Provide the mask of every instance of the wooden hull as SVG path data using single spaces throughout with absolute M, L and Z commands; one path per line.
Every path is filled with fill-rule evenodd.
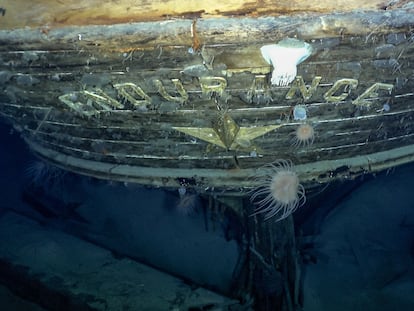
M 38 155 L 63 168 L 96 177 L 163 187 L 190 187 L 199 192 L 218 192 L 241 195 L 257 185 L 254 178 L 258 168 L 279 159 L 292 160 L 306 188 L 337 179 L 351 179 L 362 174 L 378 171 L 412 161 L 414 156 L 414 116 L 413 93 L 414 48 L 412 28 L 414 15 L 408 8 L 388 11 L 376 11 L 260 17 L 193 19 L 177 19 L 126 24 L 4 30 L 0 31 L 0 113 L 11 122 Z M 261 55 L 260 48 L 265 45 L 275 43 L 287 37 L 298 38 L 312 46 L 312 55 L 297 67 L 297 76 L 289 85 L 279 86 L 271 84 L 272 68 Z M 316 133 L 313 142 L 295 143 L 295 132 L 301 124 L 311 125 Z M 307 119 L 294 118 L 295 108 L 304 109 Z

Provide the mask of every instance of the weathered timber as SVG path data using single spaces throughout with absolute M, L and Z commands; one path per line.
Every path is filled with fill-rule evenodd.
M 191 1 L 140 1 L 140 6 L 125 0 L 115 2 L 103 1 L 93 10 L 74 1 L 63 4 L 57 1 L 35 1 L 34 10 L 19 10 L 25 1 L 6 1 L 0 13 L 0 68 L 0 112 L 22 135 L 34 152 L 46 160 L 66 169 L 99 178 L 174 188 L 187 187 L 198 193 L 214 194 L 209 201 L 219 205 L 219 200 L 234 210 L 245 225 L 243 236 L 244 260 L 236 277 L 240 284 L 234 287 L 238 297 L 248 293 L 254 296 L 258 310 L 293 310 L 298 304 L 300 271 L 296 254 L 292 216 L 278 223 L 260 221 L 261 214 L 251 218 L 251 207 L 245 197 L 247 192 L 258 185 L 258 168 L 280 159 L 292 160 L 304 186 L 308 189 L 337 179 L 352 179 L 363 174 L 383 170 L 414 160 L 414 64 L 413 8 L 405 1 L 388 2 L 376 1 L 346 1 L 311 3 L 300 1 L 218 2 L 208 0 L 197 6 Z M 285 54 L 270 62 L 261 51 L 262 46 L 278 43 L 287 37 L 311 46 L 311 55 L 297 66 L 297 71 L 288 83 L 273 83 L 274 69 L 289 61 L 291 55 Z M 295 131 L 302 124 L 312 125 L 316 135 L 312 142 L 295 143 Z
M 190 0 L 154 0 L 150 1 L 142 0 L 88 0 L 87 2 L 78 0 L 63 1 L 57 0 L 33 0 L 29 9 L 25 0 L 3 0 L 0 15 L 1 20 L 0 29 L 12 28 L 39 27 L 43 32 L 47 32 L 51 27 L 73 25 L 83 26 L 88 25 L 104 25 L 143 21 L 150 21 L 171 18 L 203 18 L 241 16 L 248 16 L 255 17 L 268 15 L 294 14 L 300 12 L 317 12 L 322 13 L 336 11 L 346 12 L 357 9 L 362 10 L 389 9 L 407 6 L 407 0 L 398 1 L 368 0 L 363 2 L 356 0 L 342 0 L 317 2 L 281 0 L 276 1 L 272 0 L 250 1 L 230 0 L 226 1 L 208 0 L 201 2 Z
M 1 114 L 9 118 L 30 144 L 40 155 L 66 168 L 97 177 L 136 182 L 159 186 L 179 187 L 184 179 L 199 192 L 217 190 L 237 194 L 255 186 L 251 178 L 258 167 L 278 159 L 292 159 L 304 183 L 310 186 L 336 178 L 347 178 L 411 161 L 413 152 L 413 81 L 412 77 L 414 48 L 410 25 L 414 22 L 409 10 L 391 10 L 305 16 L 223 19 L 178 20 L 105 26 L 76 26 L 51 29 L 47 34 L 27 29 L 0 31 L 2 69 L 1 74 Z M 309 42 L 313 49 L 311 57 L 299 66 L 296 79 L 288 86 L 270 85 L 271 68 L 260 55 L 260 46 L 274 42 L 286 36 L 298 37 Z M 306 109 L 308 123 L 314 127 L 316 136 L 313 144 L 296 147 L 293 142 L 295 129 L 305 121 L 293 119 L 293 108 L 300 105 Z M 201 42 L 197 52 L 194 45 L 194 28 Z M 343 166 L 349 167 L 337 174 L 331 173 Z M 225 128 L 226 121 L 232 128 Z

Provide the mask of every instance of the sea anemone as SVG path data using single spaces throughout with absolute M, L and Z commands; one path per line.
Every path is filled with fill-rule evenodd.
M 256 206 L 254 214 L 264 213 L 265 220 L 276 216 L 276 222 L 286 218 L 296 210 L 296 209 L 304 204 L 306 200 L 304 187 L 300 183 L 299 178 L 295 171 L 292 162 L 288 160 L 279 160 L 264 166 L 258 170 L 256 180 L 259 184 L 258 187 L 253 190 L 250 199 Z
M 65 174 L 65 171 L 59 168 L 44 161 L 39 160 L 35 160 L 30 163 L 27 167 L 24 172 L 25 177 L 28 181 L 28 182 L 34 186 L 47 188 L 62 183 L 62 178 Z
M 195 194 L 187 194 L 181 197 L 180 197 L 178 202 L 176 206 L 176 210 L 179 214 L 187 216 L 192 215 L 196 212 L 197 207 L 199 203 L 199 197 Z
M 312 144 L 315 138 L 315 131 L 312 125 L 307 123 L 303 123 L 298 126 L 294 132 L 293 145 L 297 147 L 306 147 Z
M 176 210 L 179 214 L 187 216 L 193 215 L 196 211 L 200 203 L 200 199 L 198 195 L 189 191 L 183 186 L 178 189 L 179 197 L 178 201 L 176 205 Z
M 266 45 L 260 48 L 263 57 L 267 63 L 271 64 L 274 68 L 272 73 L 271 82 L 273 85 L 286 86 L 293 81 L 297 73 L 297 65 L 306 59 L 311 55 L 312 51 L 311 45 L 303 41 L 293 38 L 286 38 L 276 44 Z

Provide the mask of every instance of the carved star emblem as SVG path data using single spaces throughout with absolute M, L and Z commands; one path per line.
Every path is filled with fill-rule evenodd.
M 213 124 L 211 128 L 189 127 L 172 127 L 176 130 L 191 136 L 198 138 L 202 140 L 229 150 L 247 149 L 251 150 L 255 149 L 252 143 L 254 139 L 278 128 L 283 125 L 272 125 L 248 127 L 239 127 L 235 121 L 227 114 L 224 114 L 217 119 Z

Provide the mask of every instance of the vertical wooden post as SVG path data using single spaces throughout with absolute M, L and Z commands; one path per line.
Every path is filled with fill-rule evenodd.
M 238 216 L 242 229 L 240 243 L 241 254 L 238 266 L 235 270 L 233 292 L 234 296 L 247 300 L 252 297 L 254 301 L 254 310 L 265 311 L 283 310 L 290 311 L 295 310 L 298 304 L 300 272 L 296 246 L 294 225 L 292 216 L 277 222 L 271 219 L 265 221 L 261 215 L 251 216 L 252 212 L 251 203 L 247 198 L 235 197 L 221 197 L 217 200 L 229 207 Z

